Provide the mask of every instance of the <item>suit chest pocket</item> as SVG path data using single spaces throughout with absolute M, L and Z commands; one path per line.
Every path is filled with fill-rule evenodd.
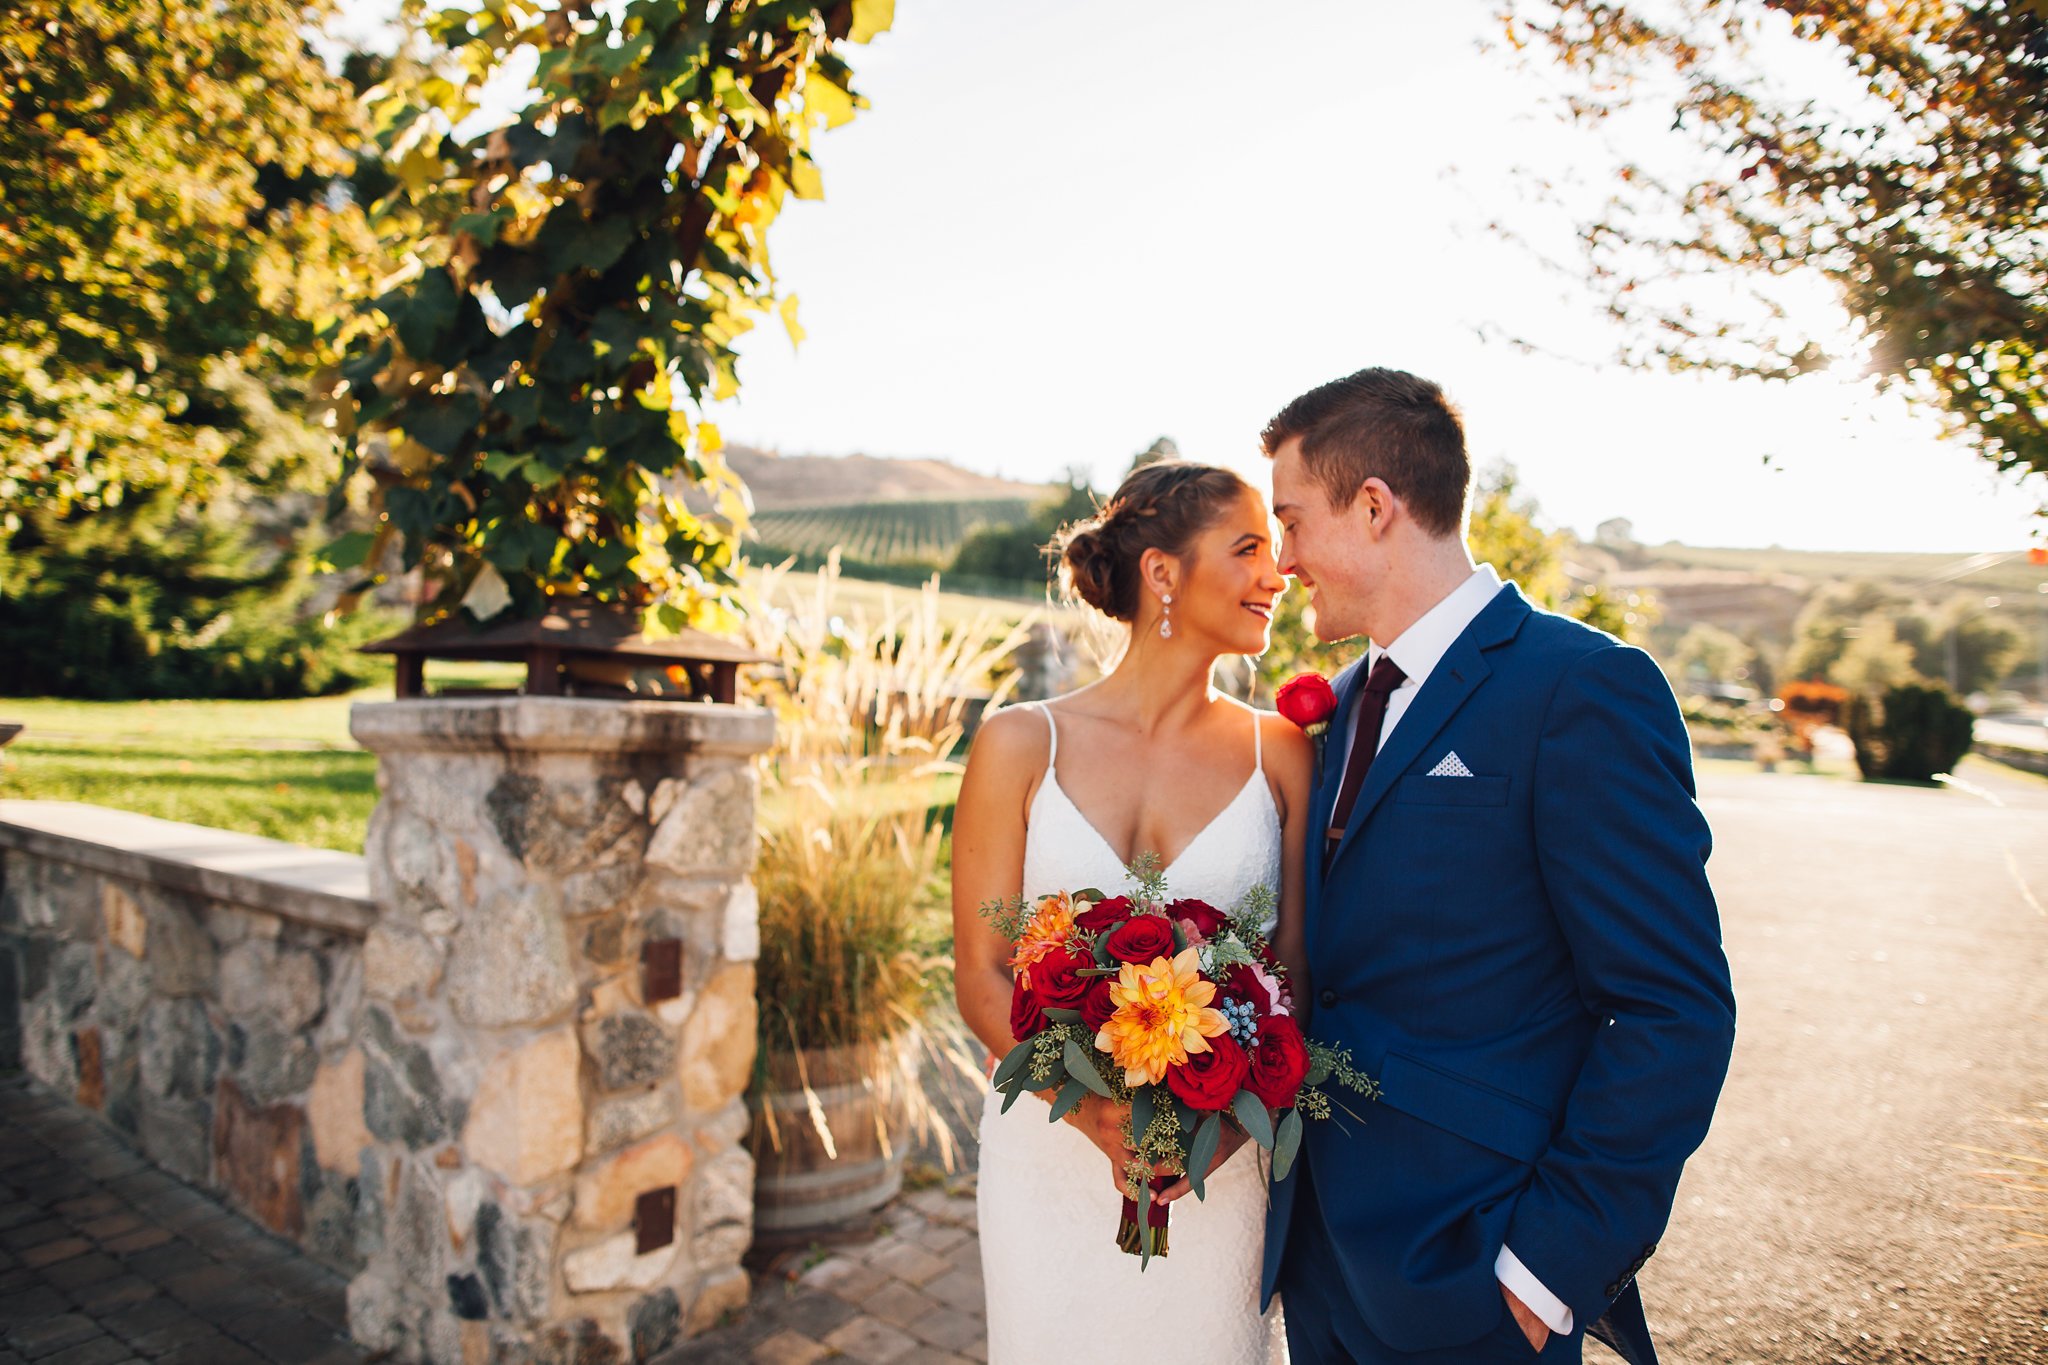
M 1511 780 L 1505 776 L 1472 776 L 1462 777 L 1411 775 L 1402 778 L 1394 789 L 1393 800 L 1404 805 L 1438 806 L 1497 807 L 1507 805 Z

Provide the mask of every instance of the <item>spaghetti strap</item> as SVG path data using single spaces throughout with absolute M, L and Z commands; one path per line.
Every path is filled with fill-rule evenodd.
M 1056 724 L 1047 704 L 1040 701 L 1036 707 L 1047 720 L 1050 738 L 1050 742 L 1047 767 L 1048 772 L 1053 770 L 1057 754 L 1057 729 Z
M 1262 738 L 1262 728 L 1263 716 L 1255 710 L 1254 713 L 1255 765 L 1255 775 L 1263 775 Z

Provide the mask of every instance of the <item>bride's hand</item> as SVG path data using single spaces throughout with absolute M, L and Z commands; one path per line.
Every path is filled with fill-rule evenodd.
M 1204 1174 L 1205 1182 L 1247 1139 L 1245 1133 L 1235 1125 L 1226 1123 L 1222 1129 L 1216 1152 Z M 1184 1176 L 1158 1193 L 1157 1199 L 1160 1204 L 1169 1204 L 1192 1191 L 1191 1181 Z
M 1121 1195 L 1123 1191 L 1126 1166 L 1137 1156 L 1124 1142 L 1123 1127 L 1130 1114 L 1130 1107 L 1090 1094 L 1063 1121 L 1077 1128 L 1107 1156 L 1111 1164 L 1113 1182 Z

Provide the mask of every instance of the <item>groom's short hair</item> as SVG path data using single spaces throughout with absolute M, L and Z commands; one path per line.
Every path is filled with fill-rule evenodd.
M 1299 438 L 1302 463 L 1339 509 L 1349 507 L 1368 478 L 1379 477 L 1407 506 L 1422 530 L 1439 537 L 1463 535 L 1472 474 L 1461 415 L 1436 383 L 1402 371 L 1375 367 L 1323 384 L 1288 403 L 1266 426 L 1261 437 L 1266 456 L 1273 457 L 1287 440 Z

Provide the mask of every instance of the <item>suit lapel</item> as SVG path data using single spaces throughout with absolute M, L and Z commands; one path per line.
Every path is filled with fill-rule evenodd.
M 1341 781 L 1347 742 L 1355 716 L 1355 706 L 1363 690 L 1366 655 L 1362 655 L 1340 672 L 1332 684 L 1337 703 L 1322 741 L 1323 748 L 1320 771 L 1311 802 L 1305 884 L 1309 918 L 1312 922 L 1321 895 L 1324 835 Z
M 1484 652 L 1513 638 L 1532 609 L 1511 582 L 1471 622 L 1429 674 L 1377 754 L 1357 797 L 1344 838 L 1329 863 L 1333 871 L 1387 792 L 1492 672 Z

